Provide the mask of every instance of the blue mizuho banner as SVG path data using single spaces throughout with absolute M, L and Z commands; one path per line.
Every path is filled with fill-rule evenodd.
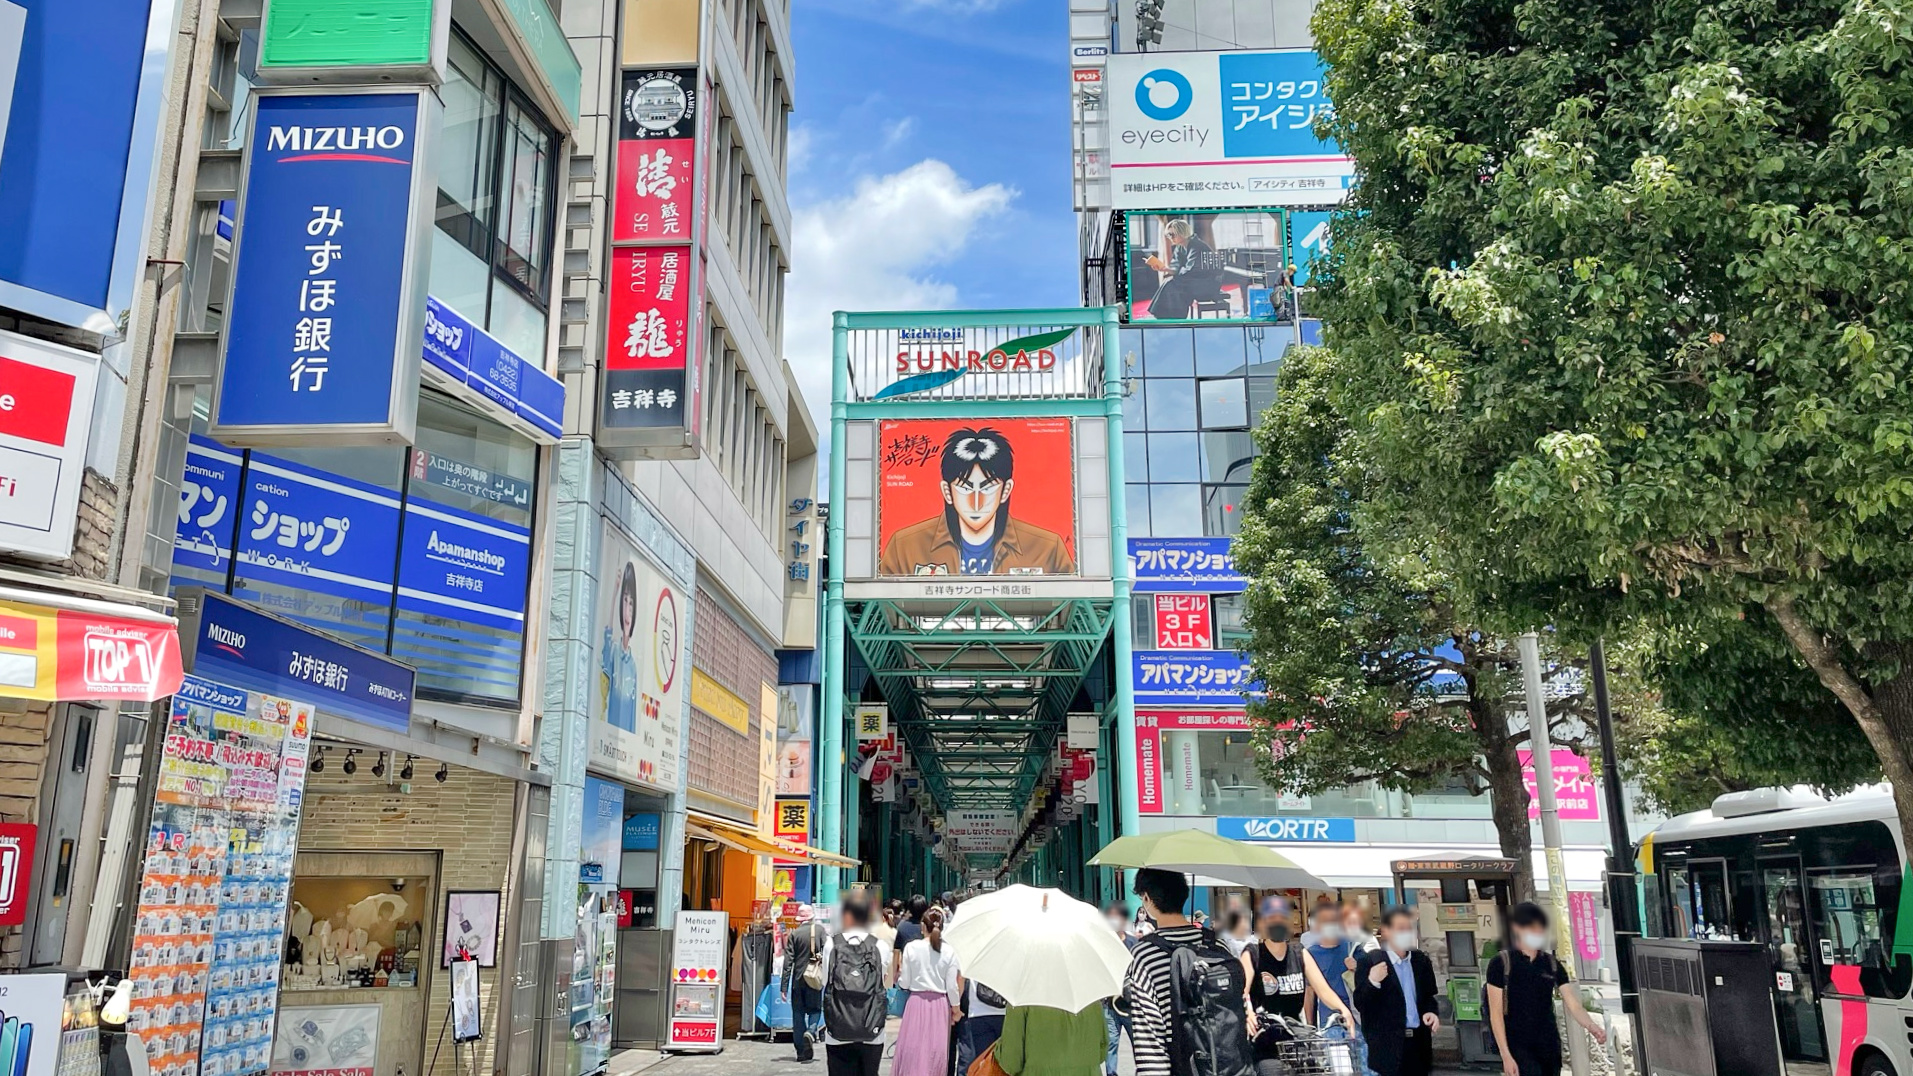
M 211 436 L 228 444 L 263 446 L 411 442 L 415 429 L 424 310 L 429 196 L 435 187 L 430 148 L 421 144 L 435 127 L 436 97 L 408 90 L 394 93 L 256 93 L 239 209 L 232 289 L 212 413 Z

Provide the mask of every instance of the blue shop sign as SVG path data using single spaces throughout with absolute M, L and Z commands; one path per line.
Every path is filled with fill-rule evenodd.
M 246 713 L 248 709 L 248 694 L 245 690 L 231 687 L 193 675 L 185 675 L 175 695 L 175 699 L 229 713 Z
M 1140 650 L 1135 652 L 1132 672 L 1133 703 L 1140 706 L 1208 705 L 1243 706 L 1245 694 L 1259 689 L 1250 680 L 1250 668 L 1246 658 L 1235 651 L 1165 650 Z
M 626 818 L 623 825 L 622 846 L 623 851 L 655 851 L 659 849 L 661 830 L 661 814 L 654 812 L 640 812 Z
M 1246 841 L 1272 843 L 1353 843 L 1356 838 L 1355 820 L 1351 818 L 1277 817 L 1218 817 L 1216 821 L 1219 836 Z
M 1317 118 L 1332 113 L 1323 63 L 1313 50 L 1222 52 L 1218 58 L 1225 121 L 1222 125 L 1222 152 L 1226 159 L 1338 156 L 1342 153 L 1333 140 L 1318 137 L 1313 127 Z
M 188 570 L 197 578 L 217 577 L 222 588 L 231 559 L 235 517 L 242 512 L 239 482 L 243 459 L 241 451 L 228 449 L 196 434 L 189 440 L 177 512 L 173 561 L 175 570 Z
M 409 733 L 412 702 L 415 695 L 415 673 L 410 667 L 251 608 L 228 597 L 208 591 L 203 593 L 199 625 L 193 642 L 191 671 L 197 676 L 245 689 L 313 703 L 321 714 L 346 718 L 398 733 Z
M 399 545 L 400 502 L 395 494 L 379 488 L 256 452 L 250 458 L 238 544 L 238 575 L 250 584 L 268 582 L 291 588 L 380 603 L 390 603 L 394 576 L 394 551 Z
M 398 602 L 400 609 L 517 632 L 523 631 L 530 562 L 530 530 L 414 498 L 407 503 L 399 567 Z
M 418 136 L 436 97 L 410 90 L 396 93 L 256 93 L 234 251 L 233 282 L 213 406 L 211 433 L 227 443 L 288 444 L 344 435 L 359 443 L 414 439 L 424 292 L 417 229 L 430 185 L 417 167 Z
M 562 432 L 564 386 L 537 365 L 522 358 L 441 300 L 428 296 L 422 357 L 424 374 L 429 381 L 544 444 L 554 443 Z
M 1224 537 L 1199 537 L 1195 538 L 1130 538 L 1128 545 L 1133 592 L 1237 593 L 1246 590 L 1246 580 L 1236 572 L 1231 551 L 1231 539 Z

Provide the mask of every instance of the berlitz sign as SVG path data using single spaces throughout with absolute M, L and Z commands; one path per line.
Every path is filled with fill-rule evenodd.
M 70 554 L 77 515 L 96 379 L 97 358 L 89 354 L 0 330 L 0 549 L 35 557 L 60 560 Z

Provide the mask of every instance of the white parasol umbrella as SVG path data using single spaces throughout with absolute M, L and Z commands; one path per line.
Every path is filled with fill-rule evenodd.
M 956 949 L 962 976 L 988 986 L 1015 1005 L 1041 1006 L 1075 1012 L 1120 992 L 1131 957 L 1128 950 L 1096 907 L 1063 894 L 1060 890 L 1016 885 L 964 901 L 944 936 Z

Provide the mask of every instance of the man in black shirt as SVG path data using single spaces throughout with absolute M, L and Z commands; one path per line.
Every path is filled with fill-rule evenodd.
M 1503 1076 L 1559 1076 L 1562 1063 L 1562 1045 L 1556 1027 L 1552 1002 L 1558 993 L 1570 1018 L 1583 1027 L 1598 1042 L 1605 1043 L 1605 1033 L 1587 1014 L 1569 972 L 1550 951 L 1549 919 L 1535 903 L 1525 902 L 1512 909 L 1509 920 L 1516 946 L 1497 955 L 1488 966 L 1486 980 L 1491 1026 L 1502 1053 Z

